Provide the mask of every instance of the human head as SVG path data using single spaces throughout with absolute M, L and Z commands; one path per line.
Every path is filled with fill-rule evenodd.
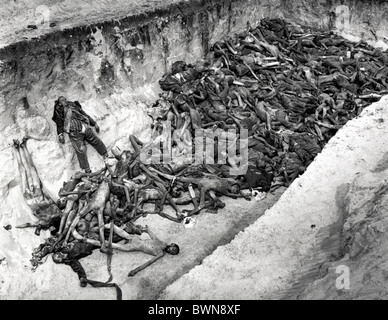
M 90 224 L 84 219 L 82 219 L 78 222 L 77 227 L 77 231 L 82 235 L 84 235 L 89 232 Z
M 214 77 L 216 82 L 220 83 L 221 82 L 225 79 L 225 74 L 221 71 L 218 69 L 216 69 L 214 73 Z
M 163 99 L 167 101 L 173 101 L 174 97 L 173 92 L 171 91 L 164 91 L 158 95 Z
M 134 153 L 129 150 L 124 150 L 126 151 L 123 151 L 120 157 L 120 161 L 126 163 L 133 160 L 135 157 L 135 153 Z
M 64 96 L 60 96 L 57 101 L 58 101 L 60 105 L 65 106 L 67 102 L 67 100 Z
M 181 191 L 179 187 L 175 186 L 174 186 L 171 191 L 171 194 L 172 196 L 178 198 L 176 197 L 180 197 L 182 192 Z
M 172 68 L 171 73 L 174 74 L 181 72 L 185 70 L 186 70 L 186 63 L 183 61 L 177 61 L 172 64 Z
M 239 184 L 235 183 L 236 184 L 231 185 L 230 190 L 230 192 L 234 194 L 238 194 L 240 192 L 240 188 Z
M 193 94 L 194 92 L 195 94 L 196 88 L 193 84 L 189 83 L 186 83 L 182 85 L 182 91 L 183 95 L 189 96 Z
M 66 206 L 67 201 L 67 197 L 62 197 L 57 200 L 57 205 L 61 210 L 65 208 Z
M 203 72 L 207 70 L 210 66 L 210 64 L 207 60 L 203 59 L 201 59 L 196 62 L 194 68 L 195 66 L 195 69 L 199 72 Z
M 176 102 L 180 105 L 185 104 L 187 101 L 187 95 L 182 93 L 181 93 L 177 95 L 175 99 Z
M 67 258 L 67 254 L 65 254 L 61 252 L 55 252 L 52 257 L 52 258 L 54 262 L 60 264 L 58 263 L 63 263 L 63 261 Z
M 165 250 L 168 253 L 172 255 L 176 255 L 178 254 L 180 250 L 178 245 L 173 243 L 172 243 L 166 247 Z

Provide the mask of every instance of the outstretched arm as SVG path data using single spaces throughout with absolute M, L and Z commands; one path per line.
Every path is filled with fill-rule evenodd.
M 162 251 L 156 256 L 151 259 L 142 265 L 134 269 L 128 273 L 128 277 L 134 276 L 136 274 L 142 270 L 146 268 L 152 264 L 156 261 L 164 256 L 164 251 Z
M 158 212 L 154 212 L 156 213 L 160 216 L 162 217 L 178 223 L 181 223 L 182 221 L 182 219 L 175 218 L 163 212 L 159 211 Z
M 145 173 L 146 175 L 152 179 L 153 179 L 154 182 L 159 182 L 163 187 L 165 184 L 165 182 L 159 178 L 156 174 L 152 173 L 144 164 L 140 163 L 139 166 Z M 155 169 L 156 170 L 152 172 L 158 173 L 160 172 Z M 150 169 L 152 168 L 151 166 Z M 158 172 L 155 172 L 156 171 Z
M 149 235 L 151 239 L 155 240 L 159 240 L 160 241 L 157 237 L 150 229 L 147 225 L 144 229 L 143 227 L 143 232 L 149 233 L 147 234 Z
M 32 223 L 29 222 L 16 226 L 16 228 L 25 228 L 36 227 L 40 224 L 38 222 Z
M 225 196 L 230 197 L 234 199 L 240 198 L 242 197 L 246 198 L 246 196 L 240 193 L 238 194 L 236 194 L 228 192 L 221 192 L 217 190 L 220 193 Z
M 44 141 L 49 140 L 45 137 L 43 137 L 32 133 L 28 133 L 23 137 L 22 141 L 23 139 L 23 144 L 25 144 L 28 139 L 31 139 L 39 141 Z

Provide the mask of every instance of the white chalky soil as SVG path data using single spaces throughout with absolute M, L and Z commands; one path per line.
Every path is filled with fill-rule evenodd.
M 257 202 L 241 200 L 225 199 L 226 207 L 216 215 L 204 212 L 197 216 L 192 229 L 156 216 L 150 216 L 137 221 L 141 224 L 148 224 L 165 241 L 178 243 L 182 249 L 178 256 L 167 256 L 131 279 L 127 277 L 127 272 L 151 258 L 143 253 L 124 253 L 115 251 L 112 264 L 113 280 L 123 289 L 123 299 L 243 299 L 280 298 L 292 295 L 295 281 L 301 281 L 302 298 L 336 298 L 335 275 L 329 274 L 321 281 L 304 275 L 314 263 L 325 261 L 324 236 L 341 217 L 339 190 L 351 184 L 358 174 L 368 173 L 378 165 L 388 151 L 388 113 L 386 107 L 388 97 L 366 108 L 360 117 L 347 124 L 329 143 L 304 174 L 282 195 L 284 189 Z M 54 195 L 65 181 L 77 170 L 78 166 L 70 145 L 60 146 L 56 140 L 51 114 L 43 114 L 52 108 L 52 102 L 59 92 L 65 91 L 70 100 L 80 99 L 86 111 L 100 122 L 101 136 L 109 148 L 118 144 L 122 150 L 128 147 L 127 135 L 136 134 L 142 139 L 147 139 L 150 120 L 146 113 L 146 106 L 156 100 L 158 91 L 156 81 L 136 89 L 121 88 L 109 96 L 102 98 L 88 90 L 92 88 L 79 89 L 84 75 L 93 80 L 100 63 L 99 52 L 110 53 L 99 30 L 94 33 L 94 52 L 76 64 L 69 67 L 69 75 L 61 85 L 42 82 L 30 89 L 28 97 L 33 108 L 29 112 L 20 107 L 10 111 L 7 100 L 0 96 L 0 220 L 0 299 L 115 299 L 115 289 L 81 288 L 75 273 L 67 265 L 56 265 L 50 258 L 35 271 L 31 270 L 30 259 L 32 249 L 38 246 L 49 233 L 44 231 L 39 238 L 33 234 L 33 229 L 16 229 L 15 226 L 35 219 L 23 199 L 16 164 L 8 144 L 15 138 L 21 139 L 26 132 L 42 135 L 47 141 L 29 141 L 28 145 L 41 179 Z M 18 41 L 29 39 L 68 27 L 127 16 L 128 12 L 135 13 L 166 6 L 166 1 L 156 0 L 129 1 L 125 0 L 110 2 L 102 0 L 66 1 L 38 0 L 7 0 L 0 8 L 0 48 Z M 333 11 L 340 17 L 333 26 L 356 41 L 361 33 L 373 39 L 369 23 L 365 26 L 367 12 L 361 11 L 349 21 L 349 10 L 339 6 L 340 1 L 333 1 Z M 306 12 L 304 16 L 299 13 L 305 1 L 292 1 L 293 10 L 280 10 L 282 1 L 266 1 L 263 12 L 251 11 L 252 15 L 263 17 L 279 9 L 279 16 L 287 18 L 292 13 L 304 22 L 325 20 L 319 12 Z M 97 250 L 91 256 L 81 260 L 90 279 L 104 281 L 108 279 L 105 256 Z M 387 28 L 380 18 L 384 13 L 374 9 L 373 26 L 379 39 L 376 46 L 387 47 L 382 37 Z M 89 146 L 90 161 L 94 170 L 102 166 L 102 161 Z M 194 50 L 178 57 L 178 50 L 169 57 L 170 61 L 196 57 Z M 366 271 L 366 264 L 354 265 L 358 280 Z M 25 27 L 40 22 L 36 30 Z M 372 294 L 383 295 L 383 291 L 371 290 Z M 356 288 L 363 286 L 362 282 L 352 282 Z M 151 56 L 149 64 L 156 63 L 156 56 Z M 363 296 L 355 289 L 353 298 Z M 9 224 L 13 227 L 7 231 L 2 227 Z M 54 73 L 60 69 L 59 64 L 53 67 Z M 173 30 L 168 30 L 169 37 L 175 35 Z M 152 78 L 152 71 L 143 77 Z M 335 263 L 328 269 L 335 272 Z M 46 28 L 48 22 L 56 25 Z M 126 62 L 130 67 L 131 60 L 126 58 Z M 168 4 L 180 2 L 169 0 Z

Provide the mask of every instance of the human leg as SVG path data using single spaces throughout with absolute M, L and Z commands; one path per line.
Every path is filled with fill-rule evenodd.
M 38 175 L 36 168 L 33 163 L 31 156 L 29 153 L 24 140 L 23 139 L 23 143 L 20 144 L 20 150 L 21 156 L 23 153 L 23 156 L 27 165 L 26 169 L 30 176 L 31 176 L 32 184 L 34 188 L 34 191 L 39 193 L 43 195 L 41 188 L 41 182 Z
M 85 141 L 86 141 L 95 148 L 98 153 L 103 156 L 107 156 L 107 150 L 105 145 L 102 141 L 94 132 L 91 128 L 87 128 L 85 134 Z
M 21 149 L 19 142 L 17 142 L 18 159 L 20 162 L 24 170 L 23 170 L 25 174 L 28 188 L 29 191 L 32 192 L 34 191 L 34 185 L 33 180 L 31 175 L 31 171 L 29 169 L 26 158 L 24 153 Z M 26 189 L 22 191 L 24 192 L 28 190 Z
M 112 248 L 115 249 L 122 251 L 128 252 L 140 250 L 139 249 L 136 245 L 133 245 L 133 241 L 134 242 L 132 239 L 127 241 L 130 241 L 124 244 L 116 243 L 112 243 Z M 82 238 L 83 241 L 87 243 L 91 244 L 97 247 L 101 247 L 102 246 L 100 241 L 92 239 L 86 238 Z M 79 238 L 80 240 L 82 239 L 80 238 Z
M 19 150 L 20 149 L 18 143 L 17 145 L 15 144 L 13 149 L 15 157 L 16 157 L 18 165 L 18 167 L 21 179 L 22 188 L 23 194 L 29 191 L 28 179 L 27 178 L 26 170 L 23 165 L 20 155 Z
M 70 140 L 77 156 L 81 169 L 82 169 L 86 171 L 90 171 L 90 168 L 86 152 L 87 150 L 85 142 L 85 134 L 84 134 L 80 132 L 72 132 L 69 134 Z

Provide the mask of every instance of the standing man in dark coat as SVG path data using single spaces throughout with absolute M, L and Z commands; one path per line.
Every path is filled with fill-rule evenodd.
M 86 141 L 95 148 L 99 154 L 103 156 L 104 160 L 109 156 L 105 145 L 97 136 L 91 127 L 94 127 L 98 134 L 100 130 L 99 127 L 95 121 L 88 115 L 84 111 L 78 101 L 73 102 L 67 101 L 65 97 L 61 96 L 55 103 L 54 112 L 52 119 L 56 124 L 58 137 L 60 143 L 65 143 L 65 138 L 64 133 L 67 133 L 78 158 L 79 163 L 81 168 L 87 173 L 91 172 L 87 156 Z

